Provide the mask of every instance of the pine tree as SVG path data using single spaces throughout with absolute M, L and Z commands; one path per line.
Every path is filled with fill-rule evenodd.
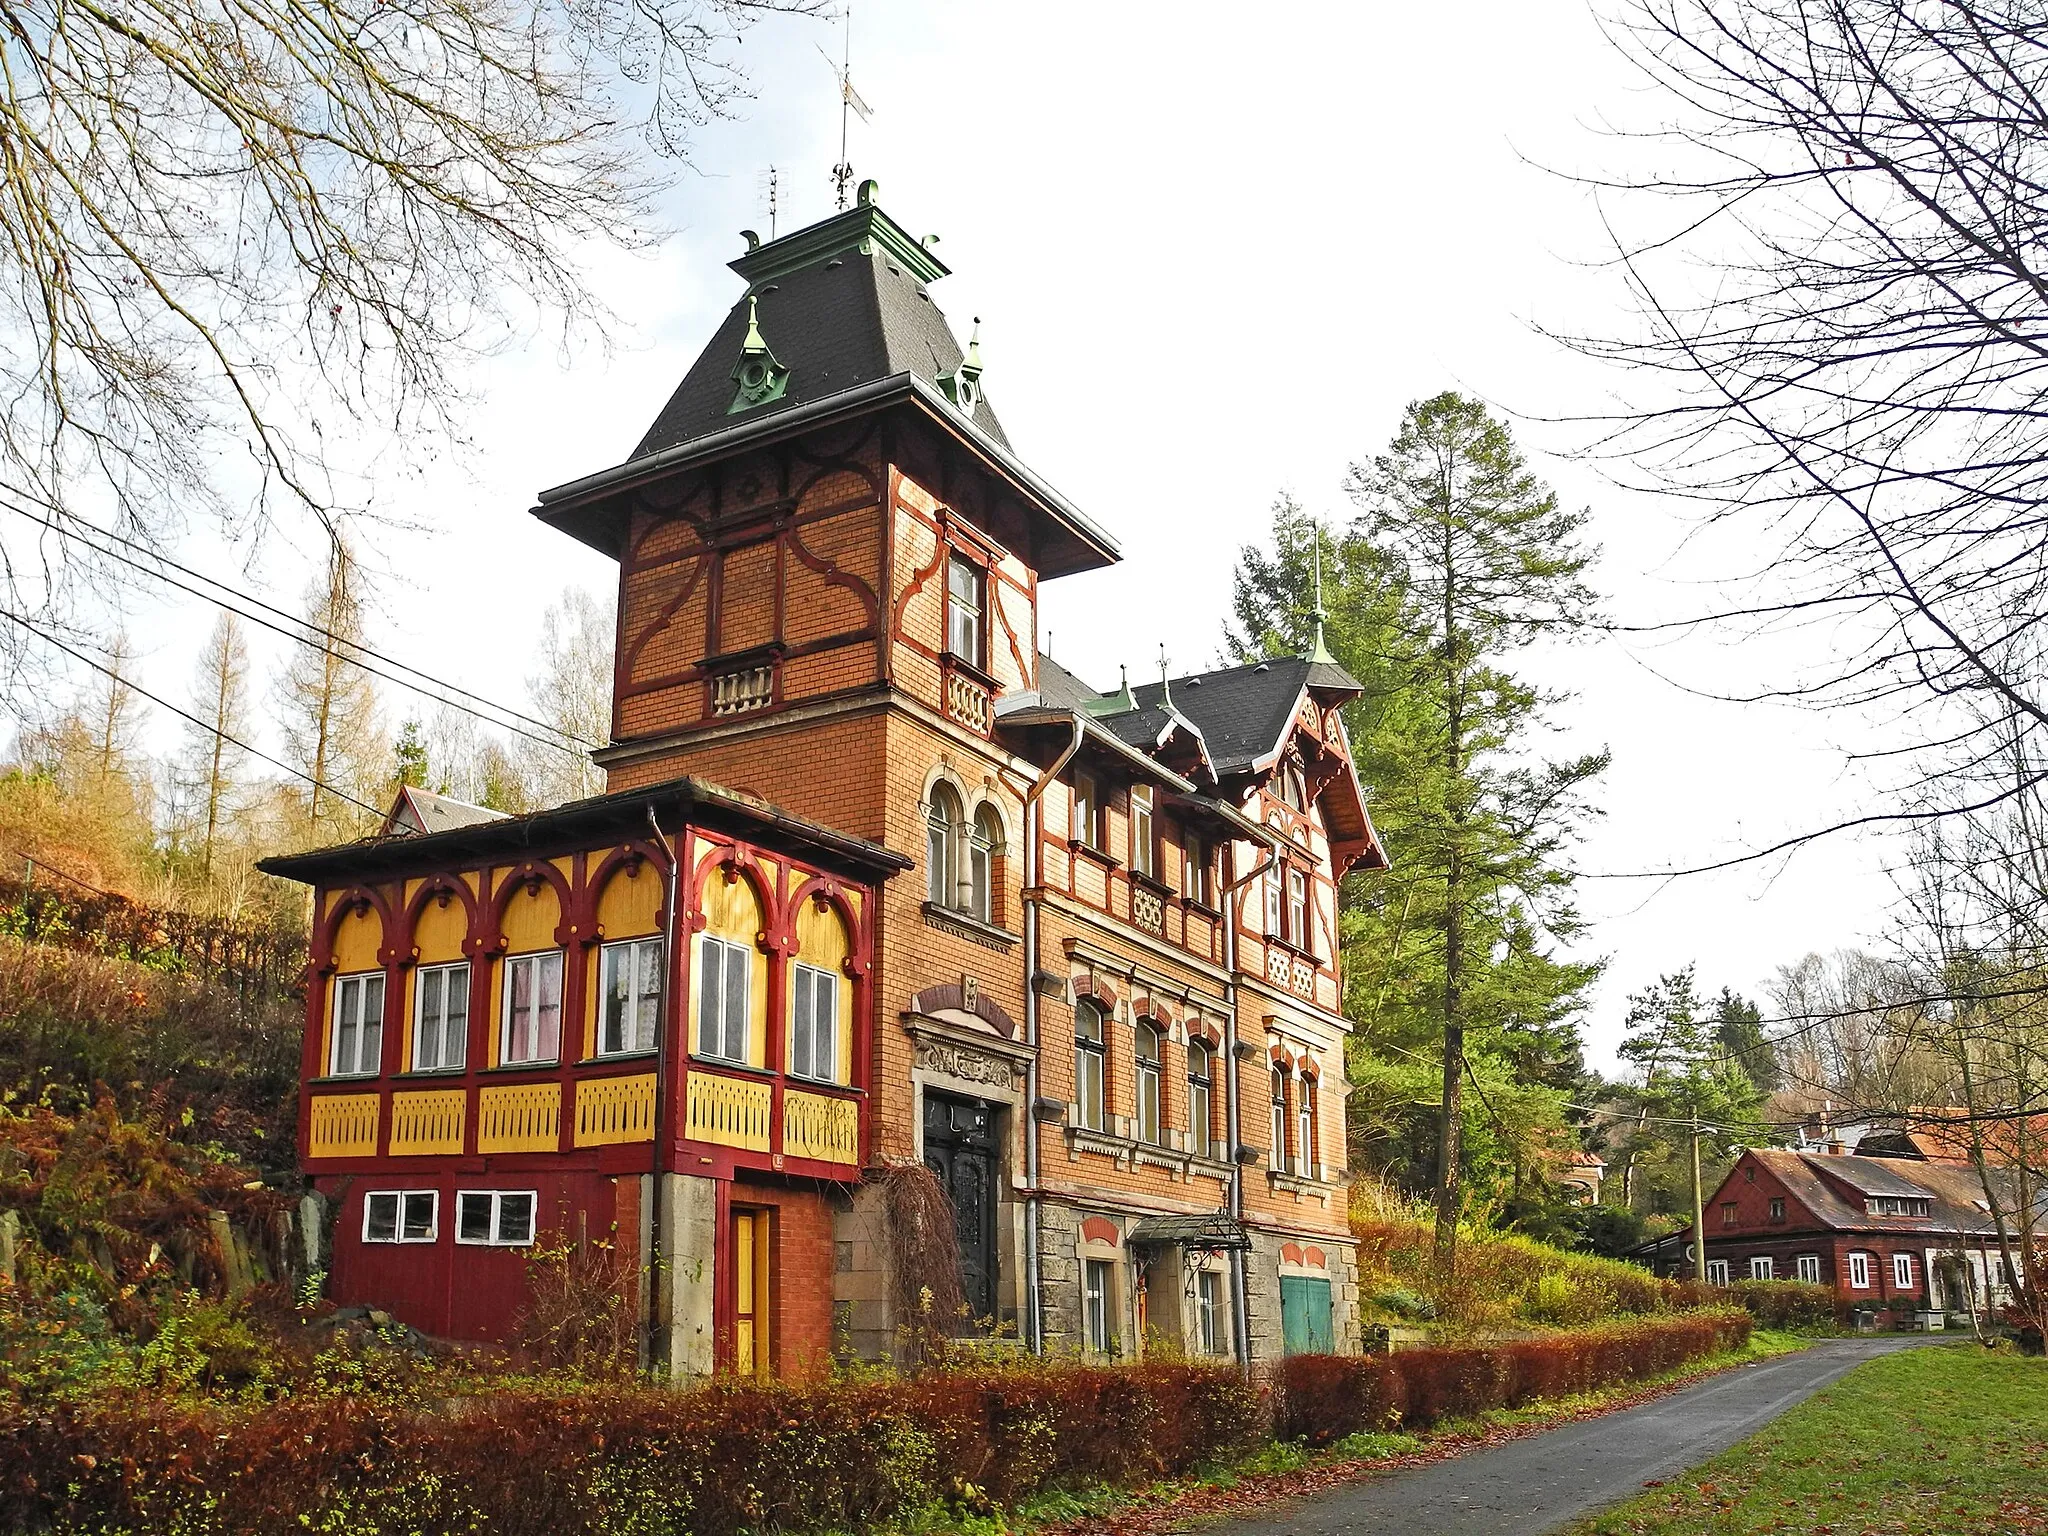
M 421 721 L 409 717 L 402 725 L 394 746 L 393 794 L 403 787 L 424 787 L 428 784 L 431 766 Z
M 543 616 L 539 652 L 540 670 L 527 683 L 533 713 L 551 724 L 567 738 L 568 752 L 534 745 L 522 797 L 537 804 L 563 803 L 603 793 L 605 774 L 589 759 L 588 748 L 610 741 L 616 625 L 614 601 L 595 597 L 582 588 L 571 588 Z
M 1593 968 L 1560 966 L 1542 951 L 1542 934 L 1568 938 L 1578 926 L 1567 897 L 1572 876 L 1561 857 L 1574 818 L 1586 811 L 1580 792 L 1607 764 L 1604 752 L 1561 764 L 1530 759 L 1527 739 L 1554 698 L 1505 671 L 1504 661 L 1538 635 L 1570 631 L 1590 618 L 1594 598 L 1582 578 L 1592 554 L 1578 545 L 1586 514 L 1567 511 L 1526 465 L 1508 430 L 1475 401 L 1446 392 L 1410 406 L 1393 444 L 1369 466 L 1354 466 L 1347 487 L 1361 511 L 1356 532 L 1399 575 L 1401 650 L 1431 748 L 1408 775 L 1404 894 L 1436 953 L 1435 1000 L 1441 1025 L 1442 1087 L 1436 1154 L 1437 1253 L 1440 1264 L 1452 1263 L 1464 1200 L 1461 1175 L 1469 1031 L 1490 982 L 1530 992 L 1536 1012 L 1525 1020 L 1547 1036 L 1567 1020 Z M 1504 913 L 1505 963 L 1494 961 L 1473 941 L 1486 935 L 1489 908 Z

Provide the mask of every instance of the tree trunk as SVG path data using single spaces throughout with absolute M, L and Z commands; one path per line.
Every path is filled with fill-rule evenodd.
M 1454 1264 L 1462 1195 L 1460 1175 L 1464 1049 L 1461 982 L 1464 957 L 1464 840 L 1465 802 L 1462 790 L 1462 660 L 1459 653 L 1451 492 L 1448 470 L 1443 491 L 1443 605 L 1446 723 L 1445 761 L 1449 815 L 1445 886 L 1445 971 L 1443 989 L 1443 1083 L 1436 1196 L 1435 1254 L 1438 1265 L 1448 1273 Z

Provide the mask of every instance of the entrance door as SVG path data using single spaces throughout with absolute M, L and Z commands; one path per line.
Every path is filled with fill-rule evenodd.
M 737 1375 L 766 1377 L 771 1374 L 771 1343 L 769 1317 L 771 1290 L 769 1228 L 770 1216 L 766 1210 L 735 1208 L 731 1216 L 729 1249 L 733 1271 L 734 1318 L 733 1331 L 733 1370 Z
M 1329 1353 L 1332 1347 L 1332 1328 L 1331 1283 L 1328 1279 L 1296 1276 L 1282 1276 L 1280 1281 L 1284 1350 L 1286 1354 Z
M 985 1101 L 960 1099 L 929 1092 L 924 1097 L 924 1158 L 952 1202 L 961 1261 L 964 1297 L 972 1319 L 994 1316 L 996 1294 L 996 1252 L 997 1154 L 994 1111 Z

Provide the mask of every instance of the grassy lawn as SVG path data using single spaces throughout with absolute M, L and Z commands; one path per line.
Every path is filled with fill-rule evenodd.
M 1973 1344 L 1902 1351 L 1870 1362 L 1722 1456 L 1627 1504 L 1575 1527 L 1575 1536 L 1745 1536 L 1749 1533 L 1808 1533 L 1812 1536 L 1945 1536 L 1961 1532 L 2048 1532 L 2048 1362 L 1987 1351 Z

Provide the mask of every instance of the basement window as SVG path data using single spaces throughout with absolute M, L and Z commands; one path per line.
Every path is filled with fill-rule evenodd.
M 365 1195 L 363 1237 L 364 1243 L 433 1243 L 437 1237 L 438 1193 L 431 1190 L 373 1191 Z
M 536 1196 L 535 1191 L 485 1191 L 465 1190 L 458 1193 L 458 1221 L 456 1239 L 458 1243 L 476 1245 L 522 1246 L 532 1243 L 534 1235 L 534 1211 Z

